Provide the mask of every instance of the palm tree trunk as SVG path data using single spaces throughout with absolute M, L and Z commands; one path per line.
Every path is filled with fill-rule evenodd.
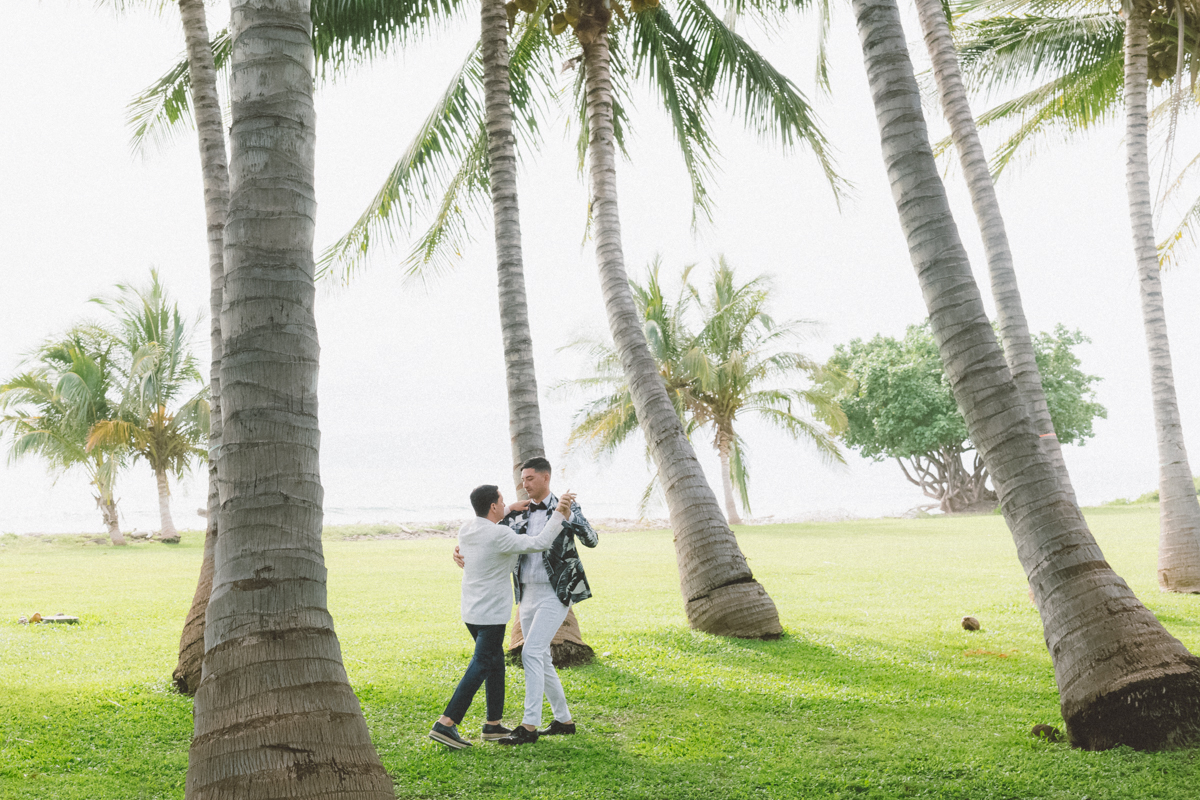
M 978 224 L 981 230 L 1006 361 L 1039 434 L 1039 441 L 1059 475 L 1064 491 L 1072 502 L 1076 500 L 1061 448 L 1052 423 L 1015 274 L 1012 254 L 990 171 L 962 82 L 957 54 L 941 0 L 918 0 L 917 5 L 926 44 L 931 56 L 943 112 L 951 128 L 952 138 L 958 151 Z
M 208 471 L 207 521 L 203 559 L 197 586 L 181 634 L 177 664 L 173 674 L 173 683 L 184 694 L 193 695 L 200 681 L 204 642 L 204 619 L 212 584 L 213 565 L 212 560 L 219 528 L 220 509 L 216 463 L 222 428 L 219 375 L 222 347 L 220 320 L 224 279 L 224 235 L 229 199 L 228 169 L 222 116 L 217 89 L 217 76 L 212 55 L 203 0 L 178 0 L 185 34 L 191 86 L 192 108 L 198 131 L 205 201 L 210 279 L 210 429 Z
M 590 0 L 577 29 L 584 56 L 592 210 L 600 280 L 610 327 L 629 385 L 637 416 L 648 442 L 669 507 L 686 610 L 691 626 L 709 633 L 743 637 L 766 638 L 779 636 L 782 630 L 774 603 L 754 578 L 724 517 L 676 414 L 643 333 L 624 265 L 618 212 L 608 29 L 609 13 L 598 0 Z
M 1188 461 L 1176 395 L 1154 234 L 1148 150 L 1147 71 L 1148 7 L 1134 2 L 1127 15 L 1125 35 L 1125 95 L 1127 159 L 1127 189 L 1143 319 L 1150 364 L 1152 399 L 1159 459 L 1160 523 L 1158 578 L 1161 589 L 1179 592 L 1200 592 L 1200 509 Z
M 521 466 L 527 459 L 545 455 L 540 416 L 524 275 L 517 186 L 517 163 L 512 122 L 506 13 L 503 0 L 481 0 L 482 35 L 481 39 L 490 184 L 493 206 L 501 324 L 504 350 L 514 480 L 519 500 L 527 498 L 520 479 Z
M 1170 635 L 1107 564 L 1076 505 L 1067 498 L 1055 470 L 1038 443 L 1036 431 L 991 328 L 954 222 L 928 139 L 920 98 L 895 0 L 853 0 L 853 4 L 881 137 L 884 158 L 902 226 L 930 315 L 932 327 L 957 403 L 964 413 L 970 434 L 991 474 L 1043 622 L 1045 640 L 1052 659 L 1068 736 L 1076 747 L 1102 750 L 1122 744 L 1145 750 L 1166 747 L 1195 737 L 1200 729 L 1200 661 Z
M 731 443 L 726 435 L 718 434 L 718 452 L 720 459 L 722 475 L 722 484 L 728 521 L 730 525 L 741 524 L 742 521 L 738 515 L 735 499 L 731 468 Z
M 310 9 L 308 0 L 234 0 L 232 8 L 230 209 L 226 237 L 221 378 L 224 423 L 218 467 L 222 520 L 215 547 L 213 588 L 207 611 L 203 675 L 194 703 L 195 724 L 186 787 L 188 798 L 393 798 L 393 788 L 373 745 L 358 701 L 349 684 L 326 601 L 326 575 L 321 544 L 322 511 L 317 414 L 318 347 L 313 307 L 314 159 L 313 62 Z
M 95 460 L 91 469 L 92 481 L 97 490 L 96 501 L 102 513 L 102 517 L 111 542 L 115 546 L 126 546 L 126 541 L 120 529 L 116 500 L 114 494 L 115 470 L 113 462 L 109 461 L 103 454 L 93 456 Z
M 155 470 L 159 502 L 160 522 L 160 539 L 178 541 L 179 537 L 174 525 L 170 510 L 170 493 L 167 473 L 163 470 Z
M 98 498 L 98 503 L 101 507 L 102 515 L 109 536 L 112 543 L 117 546 L 122 546 L 126 544 L 124 537 L 120 529 L 119 520 L 116 504 L 110 497 L 108 500 Z

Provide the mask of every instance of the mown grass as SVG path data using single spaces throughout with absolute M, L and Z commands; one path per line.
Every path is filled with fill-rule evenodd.
M 1053 678 L 1037 618 L 1002 518 L 988 516 L 740 528 L 741 545 L 780 609 L 787 635 L 776 643 L 725 640 L 691 632 L 682 613 L 670 533 L 612 533 L 584 557 L 596 596 L 577 609 L 585 637 L 602 655 L 593 665 L 566 671 L 563 680 L 582 734 L 508 750 L 489 744 L 451 753 L 424 737 L 469 659 L 469 638 L 458 620 L 458 573 L 448 558 L 451 541 L 326 540 L 330 598 L 347 666 L 381 755 L 401 798 L 964 798 L 1142 798 L 1195 800 L 1200 784 L 1200 751 L 1087 753 L 1029 738 L 1032 724 L 1061 724 Z M 190 702 L 168 688 L 180 625 L 192 592 L 201 551 L 199 534 L 186 534 L 181 545 L 136 544 L 122 550 L 70 540 L 0 539 L 0 798 L 107 798 L 182 798 L 190 727 Z M 1092 509 L 1088 517 L 1111 563 L 1176 636 L 1200 654 L 1200 598 L 1161 594 L 1154 579 L 1157 506 Z M 33 612 L 78 614 L 79 626 L 18 626 L 16 617 Z M 509 720 L 519 714 L 522 672 L 509 670 Z M 965 613 L 979 617 L 984 630 L 968 634 L 958 623 Z M 477 733 L 482 696 L 463 727 Z

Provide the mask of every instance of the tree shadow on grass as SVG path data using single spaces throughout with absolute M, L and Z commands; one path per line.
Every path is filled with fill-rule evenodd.
M 1032 692 L 1021 680 L 1008 687 L 1001 681 L 878 659 L 872 646 L 857 654 L 791 636 L 772 643 L 713 638 L 683 629 L 664 633 L 638 632 L 611 644 L 617 655 L 562 673 L 568 698 L 581 733 L 514 748 L 479 743 L 469 750 L 452 752 L 424 738 L 432 706 L 417 711 L 423 722 L 379 748 L 400 797 L 657 798 L 743 798 L 934 797 L 958 799 L 1117 797 L 1104 789 L 1121 787 L 1123 797 L 1191 798 L 1195 754 L 1081 753 L 1030 739 L 1029 727 L 1057 711 L 1053 689 Z M 398 721 L 413 714 L 412 697 L 388 692 L 382 708 L 371 697 L 369 719 Z

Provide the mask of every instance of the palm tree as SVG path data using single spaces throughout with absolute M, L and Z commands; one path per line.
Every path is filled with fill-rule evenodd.
M 955 226 L 929 142 L 918 89 L 895 0 L 854 0 L 853 4 L 885 161 L 902 227 L 930 315 L 931 326 L 956 399 L 995 484 L 1041 617 L 1060 695 L 1061 709 L 1071 743 L 1086 749 L 1104 749 L 1124 744 L 1143 750 L 1167 747 L 1200 734 L 1200 661 L 1170 635 L 1107 564 L 1076 505 L 1066 497 L 1055 470 L 1038 444 L 1036 430 L 994 335 Z
M 1160 523 L 1158 578 L 1161 588 L 1171 591 L 1200 593 L 1200 510 L 1189 465 L 1179 412 L 1161 288 L 1159 262 L 1155 244 L 1148 150 L 1147 55 L 1148 8 L 1141 2 L 1126 3 L 1125 48 L 1125 108 L 1127 159 L 1126 178 L 1142 313 L 1151 370 L 1151 387 L 1159 459 Z
M 591 182 L 590 195 L 600 281 L 611 333 L 627 379 L 635 411 L 651 450 L 670 513 L 686 613 L 692 627 L 709 633 L 747 637 L 775 637 L 782 633 L 777 610 L 763 587 L 755 580 L 733 534 L 725 522 L 669 396 L 647 344 L 625 269 L 617 202 L 613 101 L 608 28 L 611 14 L 603 0 L 588 0 L 583 6 L 574 32 L 582 47 L 588 135 L 587 156 Z
M 1163 590 L 1200 593 L 1200 503 L 1196 498 L 1181 425 L 1161 292 L 1159 256 L 1155 245 L 1148 151 L 1148 66 L 1147 43 L 1151 27 L 1159 49 L 1154 78 L 1159 84 L 1167 74 L 1161 61 L 1162 45 L 1180 37 L 1162 14 L 1146 3 L 1127 4 L 1120 18 L 1108 9 L 1078 18 L 1004 18 L 983 20 L 968 27 L 963 60 L 976 73 L 988 67 L 995 72 L 988 80 L 998 84 L 1020 75 L 1041 77 L 1037 66 L 1054 76 L 1047 84 L 984 115 L 989 122 L 1006 118 L 1019 109 L 1031 118 L 1002 148 L 997 165 L 1002 166 L 1020 146 L 1053 122 L 1063 122 L 1074 128 L 1085 128 L 1119 109 L 1123 99 L 1126 125 L 1127 183 L 1140 297 L 1151 372 L 1151 385 L 1158 453 L 1161 504 L 1158 579 Z M 1178 231 L 1167 240 L 1173 245 L 1183 235 Z
M 1064 490 L 1073 503 L 1075 498 L 1059 440 L 1052 423 L 1013 266 L 1013 258 L 993 181 L 961 78 L 958 59 L 945 9 L 940 0 L 918 0 L 917 6 L 926 44 L 933 62 L 933 71 L 944 114 L 951 127 L 952 138 L 958 151 L 983 240 L 991 281 L 991 291 L 997 310 L 997 319 L 1006 360 L 1039 432 L 1039 440 L 1059 474 Z
M 492 199 L 499 291 L 501 330 L 503 340 L 514 481 L 519 499 L 526 497 L 521 480 L 521 466 L 528 458 L 545 457 L 525 285 L 517 186 L 517 164 L 509 74 L 508 17 L 503 0 L 481 0 L 481 55 L 483 74 L 488 173 Z
M 750 510 L 745 442 L 735 429 L 736 420 L 755 413 L 791 437 L 812 443 L 826 459 L 844 461 L 833 436 L 846 421 L 831 393 L 837 389 L 836 380 L 817 385 L 825 376 L 823 368 L 802 353 L 779 350 L 782 343 L 797 335 L 801 322 L 777 323 L 768 315 L 769 282 L 761 276 L 738 286 L 733 270 L 722 257 L 712 273 L 710 294 L 705 300 L 689 281 L 690 268 L 684 271 L 681 298 L 673 305 L 664 299 L 657 262 L 652 266 L 646 286 L 630 283 L 642 319 L 644 332 L 668 393 L 688 433 L 710 426 L 720 462 L 728 523 L 740 524 L 734 492 L 735 487 L 746 512 Z M 573 382 L 581 387 L 603 387 L 605 395 L 581 411 L 568 445 L 590 443 L 598 453 L 614 450 L 637 429 L 632 401 L 616 352 L 606 343 L 581 343 L 598 356 L 597 376 Z M 807 389 L 764 388 L 763 384 L 794 376 L 808 379 L 814 385 Z M 692 304 L 698 306 L 702 324 L 698 332 L 689 331 L 685 317 Z M 797 414 L 807 408 L 818 421 Z
M 114 328 L 107 333 L 119 355 L 117 362 L 123 383 L 121 402 L 113 418 L 96 422 L 87 437 L 87 448 L 127 447 L 136 459 L 145 459 L 155 475 L 159 500 L 161 536 L 165 541 L 179 541 L 170 511 L 169 474 L 179 477 L 196 461 L 202 461 L 208 453 L 202 444 L 208 439 L 210 410 L 207 385 L 184 397 L 201 379 L 196 357 L 191 350 L 192 325 L 183 319 L 177 303 L 172 302 L 156 271 L 152 270 L 150 284 L 143 289 L 119 284 L 117 297 L 95 299 L 115 315 Z
M 220 323 L 224 278 L 224 230 L 228 213 L 229 182 L 223 120 L 217 87 L 217 78 L 203 0 L 179 0 L 189 66 L 191 101 L 198 136 L 204 193 L 210 276 L 210 332 L 208 477 L 207 512 L 204 551 L 197 586 L 182 629 L 176 668 L 173 672 L 173 684 L 184 694 L 193 695 L 200 681 L 204 644 L 204 620 L 212 583 L 214 550 L 220 527 L 220 506 L 215 455 L 219 450 L 222 429 L 220 375 L 222 340 Z
M 237 0 L 232 14 L 230 212 L 225 231 L 226 248 L 221 378 L 224 427 L 217 462 L 222 499 L 222 529 L 216 544 L 214 581 L 207 612 L 203 676 L 193 704 L 195 724 L 186 787 L 188 798 L 332 797 L 393 798 L 394 790 L 373 746 L 358 702 L 348 682 L 326 600 L 326 573 L 321 546 L 322 498 L 317 411 L 318 348 L 315 322 L 312 248 L 315 216 L 314 171 L 313 52 L 308 1 Z
M 0 410 L 9 411 L 0 420 L 0 431 L 7 431 L 11 438 L 9 449 L 10 460 L 35 455 L 46 460 L 52 471 L 62 473 L 80 465 L 87 472 L 110 539 L 115 546 L 127 544 L 120 530 L 114 487 L 117 474 L 124 464 L 125 450 L 118 445 L 88 449 L 87 436 L 93 426 L 110 418 L 115 410 L 108 399 L 116 376 L 111 356 L 111 345 L 88 328 L 76 328 L 59 340 L 49 341 L 37 351 L 32 368 L 15 376 L 0 387 Z

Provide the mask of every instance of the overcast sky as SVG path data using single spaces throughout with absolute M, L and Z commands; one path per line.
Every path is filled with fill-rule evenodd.
M 183 41 L 176 14 L 116 16 L 79 0 L 18 0 L 6 6 L 6 46 L 0 52 L 0 236 L 5 308 L 0 317 L 0 375 L 9 376 L 37 342 L 90 313 L 86 301 L 121 280 L 143 281 L 155 266 L 187 310 L 206 311 L 208 281 L 198 153 L 189 133 L 144 159 L 132 156 L 123 111 L 130 98 L 179 59 Z M 633 113 L 630 158 L 617 170 L 626 261 L 635 276 L 657 254 L 668 272 L 724 254 L 745 278 L 764 272 L 775 277 L 775 316 L 818 320 L 821 336 L 802 345 L 820 359 L 851 337 L 898 334 L 926 316 L 886 180 L 852 16 L 840 7 L 831 32 L 833 95 L 814 98 L 841 170 L 856 189 L 839 211 L 809 152 L 784 153 L 721 116 L 714 131 L 722 152 L 714 222 L 692 231 L 688 186 L 661 109 L 644 93 Z M 436 519 L 466 516 L 466 495 L 475 484 L 508 480 L 509 445 L 490 221 L 481 221 L 455 272 L 424 287 L 404 283 L 398 267 L 407 246 L 376 256 L 351 286 L 320 291 L 322 469 L 328 522 Z M 1098 398 L 1110 411 L 1087 446 L 1065 449 L 1076 490 L 1086 504 L 1154 489 L 1157 470 L 1146 361 L 1124 190 L 1124 153 L 1117 124 L 1082 141 L 1048 144 L 1001 182 L 1000 191 L 1031 328 L 1046 331 L 1058 323 L 1083 329 L 1095 342 L 1079 351 L 1086 369 L 1103 377 Z M 572 415 L 584 399 L 553 387 L 587 368 L 577 355 L 558 349 L 580 335 L 607 334 L 592 246 L 583 241 L 586 197 L 565 115 L 549 124 L 541 152 L 525 154 L 520 187 L 526 270 L 546 440 L 559 489 L 574 488 L 590 517 L 631 516 L 649 476 L 640 441 L 609 461 L 562 453 Z M 406 54 L 357 72 L 317 91 L 317 248 L 335 240 L 361 213 L 478 34 L 472 13 Z M 896 514 L 925 501 L 894 463 L 871 464 L 849 453 L 847 467 L 827 468 L 811 450 L 747 419 L 753 517 Z M 38 461 L 0 466 L 0 531 L 103 531 L 84 477 L 69 474 L 54 482 Z M 1200 285 L 1194 263 L 1163 276 L 1181 410 L 1193 458 L 1200 458 L 1200 379 L 1197 375 Z M 812 97 L 812 25 L 799 22 L 768 37 L 752 26 L 743 31 Z M 153 477 L 143 463 L 123 474 L 118 487 L 124 526 L 146 530 L 158 527 Z M 959 170 L 946 176 L 961 231 L 979 276 L 985 262 Z M 195 528 L 204 492 L 199 474 L 174 489 L 176 524 Z M 711 481 L 719 477 L 709 438 L 695 443 Z M 935 110 L 929 117 L 936 137 L 946 132 Z M 1195 153 L 1197 141 L 1180 141 L 1179 153 Z M 212 5 L 213 30 L 228 11 Z M 914 47 L 919 70 L 928 59 Z

